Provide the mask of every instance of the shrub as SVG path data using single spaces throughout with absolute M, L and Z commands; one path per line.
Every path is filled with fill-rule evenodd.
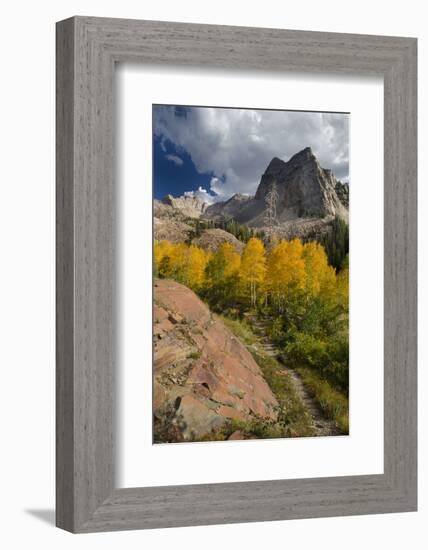
M 292 335 L 291 339 L 285 347 L 285 352 L 287 359 L 293 367 L 309 367 L 315 370 L 339 389 L 347 393 L 349 384 L 348 379 L 349 358 L 348 349 L 348 341 L 346 337 L 331 337 L 323 340 L 306 333 L 295 331 Z
M 336 390 L 325 380 L 320 377 L 313 369 L 300 367 L 296 369 L 302 378 L 303 382 L 308 389 L 313 398 L 317 401 L 320 407 L 328 418 L 335 420 L 338 426 L 344 434 L 349 433 L 349 403 L 347 398 L 343 394 Z
M 274 343 L 280 346 L 285 345 L 285 334 L 283 326 L 283 322 L 281 317 L 276 317 L 272 323 L 269 332 L 270 337 Z

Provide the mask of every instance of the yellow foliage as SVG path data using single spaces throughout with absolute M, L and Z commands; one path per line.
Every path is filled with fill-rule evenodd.
M 156 271 L 160 277 L 173 278 L 192 288 L 197 289 L 204 285 L 205 268 L 209 258 L 209 253 L 202 249 L 194 245 L 189 246 L 183 243 L 179 243 L 175 244 L 168 241 L 155 242 L 154 249 L 154 258 Z
M 256 305 L 257 293 L 258 287 L 263 283 L 266 271 L 266 259 L 264 246 L 262 241 L 257 238 L 251 238 L 246 245 L 242 255 L 241 261 L 240 278 L 245 287 L 249 288 L 250 292 L 252 306 Z
M 344 312 L 348 310 L 349 290 L 349 271 L 345 267 L 336 277 L 336 272 L 328 263 L 326 252 L 321 244 L 314 242 L 303 244 L 298 238 L 290 241 L 280 240 L 274 245 L 270 253 L 266 253 L 263 242 L 257 238 L 251 238 L 246 245 L 241 256 L 230 243 L 223 243 L 214 254 L 196 246 L 166 241 L 154 241 L 154 257 L 155 271 L 158 276 L 173 278 L 191 288 L 197 290 L 229 280 L 230 287 L 236 296 L 241 295 L 249 297 L 251 306 L 255 306 L 263 294 L 267 301 L 271 300 L 282 310 L 285 300 L 301 293 L 311 296 L 319 296 L 326 300 L 332 300 L 341 306 Z
M 304 290 L 306 285 L 307 278 L 305 268 L 305 262 L 302 256 L 303 246 L 300 240 L 295 239 L 291 241 L 282 240 L 273 248 L 268 258 L 267 271 L 265 283 L 265 288 L 268 293 L 273 295 L 277 299 L 281 300 L 286 297 L 300 290 Z
M 154 261 L 157 269 L 159 269 L 159 266 L 163 258 L 170 255 L 173 249 L 174 245 L 170 241 L 166 240 L 160 241 L 155 241 L 154 248 Z
M 259 238 L 251 238 L 246 245 L 241 258 L 241 267 L 240 274 L 243 282 L 260 284 L 263 280 L 266 272 L 266 262 L 265 251 L 263 243 Z
M 189 284 L 192 288 L 199 288 L 204 285 L 204 280 L 205 268 L 207 264 L 208 260 L 208 254 L 202 249 L 196 246 L 192 245 L 189 248 L 189 264 L 188 268 Z
M 317 295 L 321 292 L 328 294 L 334 291 L 335 283 L 335 270 L 328 263 L 328 259 L 324 248 L 321 244 L 314 242 L 309 242 L 303 246 L 303 258 L 305 263 L 306 281 L 306 290 L 312 295 Z
M 240 269 L 241 263 L 241 257 L 239 253 L 237 253 L 235 247 L 231 244 L 226 242 L 221 245 L 218 250 L 223 256 L 225 261 L 224 276 L 226 278 L 234 275 L 238 273 Z

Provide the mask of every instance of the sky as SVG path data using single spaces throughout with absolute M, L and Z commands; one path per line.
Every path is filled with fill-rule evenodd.
M 338 179 L 349 183 L 349 115 L 341 113 L 327 113 L 296 111 L 283 111 L 161 105 L 153 105 L 153 174 L 155 198 L 161 199 L 167 194 L 197 196 L 209 203 L 226 200 L 236 193 L 253 195 L 270 160 L 275 156 L 286 161 L 297 152 L 309 146 L 317 157 L 322 167 L 331 169 Z

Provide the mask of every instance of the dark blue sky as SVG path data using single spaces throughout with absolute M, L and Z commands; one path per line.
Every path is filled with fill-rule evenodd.
M 198 173 L 192 160 L 189 154 L 182 149 L 177 149 L 173 143 L 160 137 L 154 135 L 153 140 L 153 174 L 154 196 L 157 199 L 162 199 L 165 195 L 170 194 L 174 196 L 180 196 L 189 191 L 197 191 L 199 187 L 209 188 L 212 172 L 205 174 Z M 181 159 L 182 165 L 176 160 Z

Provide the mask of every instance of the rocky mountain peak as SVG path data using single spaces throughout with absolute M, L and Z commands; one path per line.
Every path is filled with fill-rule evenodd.
M 206 208 L 208 206 L 206 202 L 199 198 L 198 197 L 185 195 L 178 197 L 174 197 L 169 194 L 162 198 L 162 203 L 168 205 L 181 212 L 185 216 L 192 218 L 199 218 Z
M 274 157 L 270 162 L 265 171 L 265 174 L 276 174 L 280 172 L 282 170 L 285 163 L 284 161 L 277 157 Z
M 307 163 L 318 163 L 317 159 L 310 147 L 306 147 L 291 157 L 287 162 L 275 156 L 270 162 L 265 172 L 266 175 L 277 175 L 286 170 Z
M 209 205 L 197 197 L 190 196 L 174 197 L 168 194 L 157 206 L 157 211 L 162 211 L 162 218 L 178 215 L 189 218 L 200 218 L 214 220 L 228 220 L 233 219 L 239 223 L 255 227 L 271 227 L 298 222 L 307 223 L 312 220 L 323 220 L 338 216 L 348 222 L 349 186 L 338 181 L 332 171 L 321 166 L 316 156 L 310 147 L 306 147 L 285 161 L 277 157 L 272 158 L 261 178 L 255 197 L 237 193 L 225 201 L 219 201 Z M 272 200 L 271 190 L 275 189 L 274 222 L 268 220 L 267 209 L 273 207 L 267 203 Z M 163 212 L 162 208 L 168 210 Z
M 294 155 L 286 162 L 276 157 L 272 159 L 262 177 L 255 196 L 257 201 L 265 201 L 267 196 L 275 185 L 278 197 L 277 204 L 277 211 L 281 220 L 306 217 L 317 217 L 321 218 L 327 215 L 338 215 L 343 218 L 347 218 L 347 211 L 345 206 L 340 200 L 336 191 L 337 180 L 331 170 L 323 169 L 309 146 Z
M 312 150 L 312 148 L 308 146 L 301 150 L 291 157 L 289 162 L 295 159 L 308 160 L 315 158 L 316 158 Z

